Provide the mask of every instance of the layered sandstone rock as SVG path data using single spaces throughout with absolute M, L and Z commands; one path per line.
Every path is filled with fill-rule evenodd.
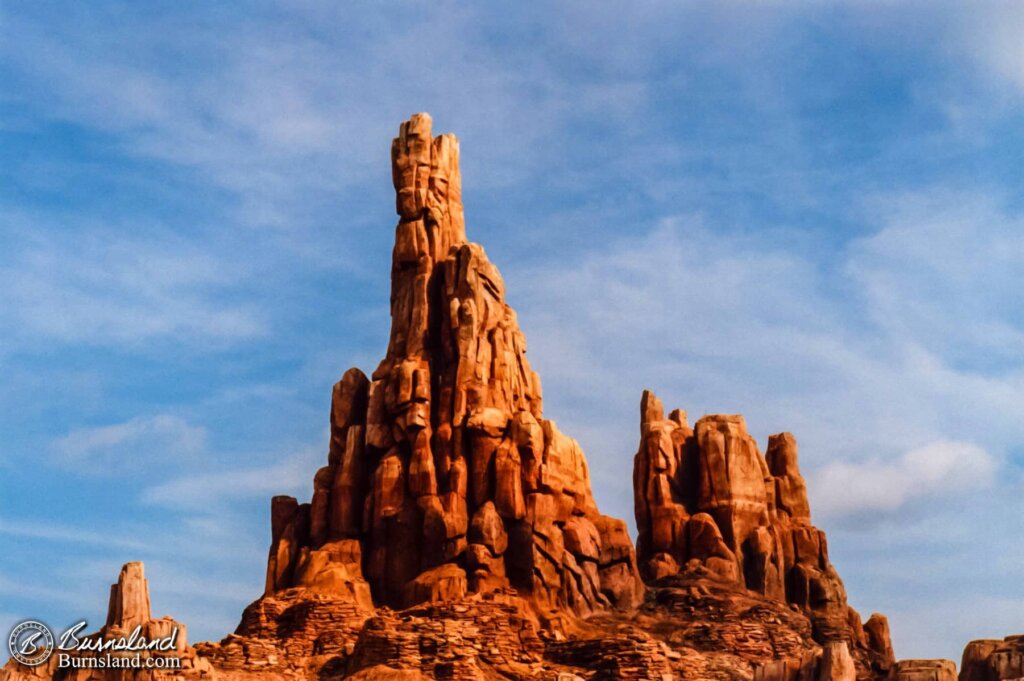
M 866 625 L 848 604 L 842 581 L 829 560 L 825 533 L 811 525 L 806 486 L 798 468 L 796 440 L 789 432 L 771 436 L 763 457 L 740 415 L 706 415 L 690 427 L 685 412 L 676 409 L 666 417 L 660 400 L 648 390 L 641 398 L 641 440 L 634 462 L 634 501 L 638 533 L 637 552 L 641 571 L 650 582 L 699 566 L 773 600 L 791 603 L 810 619 L 817 642 L 846 641 L 861 666 L 861 675 L 888 673 L 894 660 L 885 617 L 875 614 Z
M 820 651 L 814 651 L 801 657 L 774 661 L 755 669 L 754 681 L 855 681 L 857 677 L 855 662 L 845 641 L 831 641 Z
M 959 677 L 959 681 L 1003 681 L 1024 679 L 1024 635 L 1015 635 L 1002 639 L 976 640 L 969 643 L 963 653 Z
M 391 330 L 386 356 L 370 377 L 351 368 L 334 388 L 331 413 L 331 439 L 327 465 L 315 474 L 312 502 L 301 505 L 287 496 L 274 499 L 266 595 L 297 587 L 350 599 L 368 611 L 374 603 L 400 608 L 511 587 L 527 598 L 545 625 L 560 627 L 565 616 L 584 616 L 610 608 L 633 608 L 643 593 L 624 522 L 601 515 L 592 497 L 587 462 L 578 444 L 543 416 L 540 380 L 526 359 L 526 340 L 506 299 L 503 278 L 479 245 L 465 241 L 458 143 L 453 135 L 432 136 L 430 116 L 417 114 L 404 124 L 392 145 L 392 165 L 398 217 L 392 263 Z
M 525 357 L 525 340 L 505 299 L 503 281 L 480 247 L 465 241 L 455 138 L 431 138 L 428 118 L 421 115 L 404 124 L 391 149 L 399 218 L 392 264 L 392 326 L 387 355 L 370 377 L 351 368 L 333 388 L 328 464 L 316 473 L 311 503 L 280 496 L 272 503 L 272 539 L 265 596 L 249 607 L 235 636 L 206 651 L 219 666 L 240 671 L 270 658 L 277 673 L 291 673 L 280 658 L 321 658 L 321 670 L 413 669 L 428 676 L 474 678 L 500 666 L 506 678 L 600 670 L 599 678 L 752 678 L 755 670 L 777 659 L 835 681 L 849 676 L 850 640 L 861 659 L 877 652 L 860 670 L 883 675 L 892 661 L 884 618 L 873 618 L 865 628 L 846 605 L 841 583 L 829 564 L 823 535 L 813 527 L 791 436 L 774 437 L 765 461 L 738 416 L 703 419 L 691 430 L 682 411 L 665 416 L 654 395 L 644 395 L 644 447 L 637 459 L 638 513 L 645 570 L 658 584 L 645 595 L 627 526 L 596 511 L 585 459 L 577 443 L 543 417 L 540 383 Z M 493 651 L 468 644 L 481 621 L 493 624 L 486 638 L 506 642 Z M 523 618 L 497 614 L 503 607 L 526 613 Z M 397 620 L 383 607 L 405 609 Z
M 925 660 L 917 659 L 911 659 L 898 661 L 893 670 L 893 681 L 956 681 L 957 675 L 955 663 L 950 660 L 929 659 Z

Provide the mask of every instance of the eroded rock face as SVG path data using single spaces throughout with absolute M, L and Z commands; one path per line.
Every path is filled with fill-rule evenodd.
M 111 585 L 106 623 L 100 631 L 100 635 L 105 637 L 130 636 L 133 630 L 138 628 L 142 636 L 149 640 L 164 638 L 174 633 L 177 652 L 181 652 L 187 649 L 187 626 L 167 616 L 155 620 L 151 615 L 148 581 L 145 577 L 143 562 L 129 562 L 122 566 L 117 582 Z
M 1024 635 L 1015 635 L 1001 639 L 975 640 L 966 645 L 962 658 L 959 681 L 998 681 L 1024 679 Z
M 151 621 L 148 583 L 144 575 L 144 565 L 140 562 L 130 562 L 123 566 L 116 583 L 111 585 L 107 620 L 104 628 L 111 629 L 130 630 L 137 626 L 142 626 Z
M 796 440 L 789 432 L 771 436 L 763 457 L 740 415 L 708 415 L 690 427 L 685 412 L 676 410 L 665 416 L 663 406 L 654 394 L 646 390 L 641 399 L 641 440 L 634 462 L 635 515 L 638 529 L 637 553 L 641 572 L 650 582 L 698 566 L 772 599 L 792 604 L 811 619 L 815 639 L 823 644 L 844 640 L 866 673 L 887 674 L 894 660 L 885 617 L 875 614 L 865 626 L 848 604 L 841 579 L 829 561 L 825 534 L 811 524 L 805 483 L 798 468 Z
M 632 547 L 623 522 L 600 515 L 593 499 L 586 460 L 578 444 L 543 416 L 541 382 L 526 358 L 526 340 L 506 299 L 503 279 L 480 245 L 465 241 L 458 143 L 453 135 L 432 136 L 430 116 L 419 113 L 403 124 L 392 146 L 392 166 L 398 216 L 392 262 L 391 329 L 386 356 L 370 377 L 352 368 L 334 388 L 331 412 L 331 438 L 327 465 L 315 474 L 312 502 L 303 505 L 288 497 L 275 497 L 272 513 L 272 545 L 268 562 L 266 595 L 297 587 L 351 599 L 369 611 L 374 603 L 400 608 L 511 587 L 528 600 L 545 626 L 562 626 L 565 617 L 584 616 L 610 608 L 634 608 L 643 596 Z
M 897 681 L 954 681 L 958 678 L 954 661 L 934 659 L 922 660 L 910 659 L 897 662 L 893 671 L 893 678 Z
M 754 681 L 856 681 L 857 677 L 856 665 L 845 641 L 838 640 L 827 643 L 821 650 L 808 653 L 799 658 L 781 659 L 756 668 L 754 674 Z

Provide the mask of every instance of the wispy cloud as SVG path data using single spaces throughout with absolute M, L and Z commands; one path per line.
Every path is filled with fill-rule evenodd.
M 55 523 L 43 523 L 31 520 L 8 517 L 0 519 L 0 534 L 15 537 L 61 543 L 81 544 L 119 549 L 142 550 L 149 548 L 145 542 L 127 538 L 117 533 Z
M 40 228 L 36 220 L 18 219 L 7 235 L 7 252 L 0 262 L 0 284 L 6 295 L 0 318 L 13 336 L 28 344 L 38 339 L 57 342 L 123 346 L 170 339 L 187 343 L 225 343 L 262 335 L 268 328 L 261 312 L 252 303 L 233 301 L 228 293 L 239 286 L 247 274 L 244 264 L 230 264 L 204 253 L 201 248 L 179 237 L 151 234 L 146 238 L 121 235 L 106 229 L 79 229 L 71 233 Z
M 247 498 L 264 499 L 276 494 L 295 493 L 311 488 L 312 474 L 326 459 L 321 448 L 312 446 L 300 454 L 286 457 L 281 463 L 259 468 L 244 468 L 222 471 L 208 471 L 188 475 L 144 488 L 140 497 L 142 503 L 178 509 L 207 511 Z
M 959 21 L 952 27 L 953 47 L 960 49 L 981 68 L 988 71 L 1000 80 L 1016 87 L 1019 93 L 1024 93 L 1024 46 L 1019 39 L 1024 29 L 1024 7 L 1011 0 L 989 0 L 970 7 L 959 6 L 961 12 L 957 14 Z
M 851 244 L 845 270 L 862 292 L 872 322 L 899 341 L 910 341 L 940 356 L 957 367 L 965 367 L 983 374 L 1024 365 L 1024 324 L 1012 311 L 1024 308 L 1024 293 L 1016 283 L 1024 279 L 1024 217 L 1001 209 L 991 196 L 942 188 L 928 192 L 886 197 L 872 202 L 872 218 L 885 227 Z
M 650 387 L 695 413 L 744 410 L 759 433 L 793 429 L 804 443 L 805 463 L 813 467 L 834 455 L 857 461 L 881 451 L 894 458 L 928 440 L 968 440 L 992 452 L 1005 451 L 1022 434 L 1018 416 L 1024 389 L 1018 359 L 1020 344 L 1006 342 L 1022 334 L 1022 321 L 1014 312 L 1020 261 L 1015 257 L 1018 219 L 1014 214 L 963 197 L 939 202 L 940 188 L 929 202 L 909 201 L 902 212 L 881 216 L 874 235 L 855 240 L 823 262 L 799 245 L 773 243 L 770 237 L 712 231 L 700 218 L 674 219 L 642 237 L 614 243 L 609 250 L 584 256 L 577 264 L 515 270 L 508 275 L 532 343 L 530 351 L 547 382 L 558 386 L 549 402 L 560 407 L 564 392 L 608 414 L 611 423 L 623 423 L 596 396 Z M 971 330 L 974 326 L 1002 330 L 996 337 Z M 631 407 L 623 431 L 634 433 Z M 874 425 L 869 431 L 856 426 L 866 420 Z
M 89 552 L 111 563 L 140 554 L 173 583 L 173 613 L 214 637 L 229 629 L 250 583 L 258 592 L 266 542 L 266 497 L 279 492 L 307 495 L 324 445 L 289 447 L 322 427 L 330 379 L 351 363 L 372 368 L 386 339 L 388 258 L 394 214 L 386 149 L 398 121 L 420 109 L 461 137 L 469 231 L 502 267 L 545 387 L 547 413 L 586 447 L 601 509 L 628 518 L 633 511 L 622 475 L 637 444 L 636 403 L 644 386 L 691 412 L 743 411 L 758 439 L 781 429 L 796 432 L 807 476 L 842 474 L 870 490 L 830 512 L 812 484 L 812 501 L 854 600 L 893 599 L 885 584 L 905 584 L 909 565 L 923 585 L 948 572 L 949 603 L 978 595 L 963 586 L 1013 574 L 1014 553 L 1001 537 L 1015 533 L 1020 442 L 1024 442 L 1020 242 L 1018 192 L 1019 9 L 1011 3 L 762 3 L 563 4 L 536 21 L 536 6 L 510 5 L 499 12 L 441 3 L 429 7 L 266 3 L 240 11 L 197 4 L 180 13 L 98 2 L 4 6 L 0 61 L 0 131 L 13 150 L 2 172 L 0 359 L 11 390 L 4 400 L 5 480 L 35 482 L 24 463 L 34 451 L 76 461 L 102 460 L 152 448 L 193 454 L 186 469 L 155 468 L 149 455 L 112 502 L 108 478 L 84 480 L 64 466 L 47 469 L 45 501 L 81 504 L 83 528 L 105 508 L 139 520 L 116 546 L 77 530 L 17 524 L 24 562 L 12 579 Z M 971 633 L 899 604 L 893 622 L 898 642 L 914 627 L 913 655 L 956 649 Z M 207 604 L 190 573 L 223 587 L 234 598 Z M 928 474 L 928 494 L 906 493 L 889 481 Z M 953 476 L 972 482 L 963 493 L 945 497 L 938 487 Z M 868 532 L 856 518 L 869 500 L 879 523 Z M 2 499 L 29 499 L 20 487 Z M 99 592 L 112 577 L 95 575 Z
M 76 429 L 54 441 L 53 447 L 57 463 L 66 467 L 71 467 L 83 473 L 120 472 L 139 469 L 143 459 L 151 470 L 165 460 L 188 460 L 206 449 L 207 433 L 205 428 L 193 425 L 181 418 L 170 414 L 158 414 L 153 416 L 135 418 L 119 424 Z
M 15 579 L 0 573 L 0 594 L 8 598 L 15 596 L 21 598 L 65 604 L 76 604 L 81 602 L 85 594 L 83 589 L 72 589 L 32 584 L 26 584 L 23 580 Z
M 393 122 L 409 114 L 407 101 L 450 99 L 465 112 L 458 122 L 489 130 L 495 145 L 512 144 L 499 130 L 511 124 L 532 135 L 548 128 L 545 100 L 533 86 L 511 65 L 503 67 L 490 50 L 470 51 L 456 40 L 436 40 L 437 34 L 460 36 L 475 13 L 470 9 L 456 11 L 440 8 L 408 22 L 395 12 L 402 27 L 383 32 L 369 42 L 354 29 L 353 14 L 368 21 L 387 23 L 389 14 L 339 9 L 299 8 L 269 24 L 244 17 L 229 35 L 196 25 L 179 25 L 171 18 L 155 23 L 106 22 L 92 13 L 73 10 L 76 21 L 65 24 L 12 15 L 8 21 L 37 57 L 26 60 L 21 50 L 7 50 L 7 56 L 33 77 L 34 94 L 50 105 L 50 115 L 114 133 L 126 141 L 125 151 L 192 167 L 216 185 L 236 193 L 242 200 L 241 216 L 249 223 L 293 228 L 307 191 L 361 182 L 367 173 L 384 175 L 377 166 L 387 153 L 379 141 L 392 133 Z M 168 51 L 185 48 L 197 58 L 217 64 L 216 69 L 186 72 L 159 68 Z M 360 51 L 342 50 L 305 30 L 308 22 L 325 22 L 338 26 L 342 40 L 359 44 Z M 532 116 L 532 128 L 507 118 L 519 107 L 509 106 L 514 96 L 528 96 L 541 105 Z M 133 45 L 133 58 L 117 52 L 91 50 L 93 39 L 102 34 L 106 40 Z M 447 75 L 421 69 L 423 56 L 447 66 Z M 429 56 L 417 46 L 430 42 Z M 391 112 L 385 121 L 378 114 L 381 110 Z
M 936 499 L 942 502 L 988 489 L 995 483 L 998 464 L 992 456 L 976 445 L 967 442 L 939 441 L 909 451 L 894 460 L 875 458 L 855 463 L 832 462 L 817 470 L 808 483 L 814 491 L 814 511 L 824 517 L 854 514 L 891 513 L 914 501 Z

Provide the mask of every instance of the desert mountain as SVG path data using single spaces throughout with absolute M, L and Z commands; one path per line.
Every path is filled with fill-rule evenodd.
M 199 679 L 222 680 L 296 679 L 681 679 L 787 681 L 948 681 L 957 677 L 952 661 L 895 660 L 886 618 L 876 613 L 865 621 L 849 604 L 843 582 L 829 558 L 825 533 L 813 525 L 794 436 L 784 432 L 769 438 L 763 454 L 739 415 L 708 415 L 691 426 L 683 410 L 666 411 L 651 391 L 640 399 L 639 444 L 632 463 L 638 540 L 635 549 L 625 522 L 602 514 L 592 493 L 586 457 L 578 443 L 544 414 L 540 379 L 527 362 L 526 339 L 507 300 L 504 280 L 481 246 L 466 240 L 457 139 L 451 135 L 433 136 L 430 116 L 418 113 L 402 124 L 390 150 L 398 218 L 391 267 L 391 330 L 383 361 L 369 374 L 350 368 L 333 387 L 326 461 L 312 476 L 312 495 L 308 503 L 280 495 L 272 500 L 265 592 L 246 608 L 236 631 L 218 642 L 187 645 L 184 627 L 170 618 L 152 619 L 142 564 L 128 563 L 111 591 L 108 618 L 100 636 L 124 635 L 136 628 L 154 638 L 179 629 L 172 655 L 182 659 L 181 669 L 57 669 L 57 655 L 37 668 L 11 661 L 0 673 L 0 681 L 35 679 Z M 960 681 L 1024 679 L 1024 650 L 1019 637 L 1000 641 L 973 641 L 964 654 Z

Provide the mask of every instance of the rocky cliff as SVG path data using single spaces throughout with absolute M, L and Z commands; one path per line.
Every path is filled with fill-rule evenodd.
M 977 640 L 969 643 L 963 653 L 959 681 L 1003 681 L 1024 679 L 1024 635 L 1015 635 L 1001 639 Z
M 142 564 L 128 563 L 111 591 L 107 622 L 98 637 L 115 636 L 134 628 L 156 637 L 180 626 L 180 638 L 170 654 L 183 659 L 179 670 L 59 670 L 54 661 L 33 669 L 12 661 L 0 673 L 0 681 L 53 678 L 262 680 L 267 679 L 688 679 L 746 681 L 948 680 L 956 668 L 946 661 L 894 661 L 887 621 L 879 614 L 862 623 L 829 559 L 825 533 L 813 526 L 794 438 L 787 433 L 771 436 L 763 456 L 740 416 L 706 416 L 691 427 L 680 409 L 668 413 L 650 391 L 641 398 L 639 446 L 633 472 L 638 541 L 635 551 L 624 522 L 601 514 L 591 491 L 587 462 L 579 444 L 544 416 L 540 380 L 526 358 L 526 339 L 508 302 L 502 277 L 481 246 L 467 241 L 462 207 L 458 141 L 451 135 L 433 136 L 430 117 L 420 113 L 403 123 L 390 151 L 398 217 L 391 267 L 391 328 L 385 357 L 369 376 L 353 368 L 333 388 L 327 461 L 312 477 L 312 495 L 307 504 L 283 495 L 272 500 L 265 592 L 245 609 L 237 629 L 219 642 L 187 645 L 184 627 L 169 618 L 152 620 Z M 965 652 L 961 681 L 985 681 L 1022 676 L 1019 640 L 973 642 Z
M 351 368 L 333 390 L 329 460 L 315 475 L 312 503 L 299 505 L 291 498 L 275 498 L 267 595 L 300 585 L 324 593 L 349 596 L 361 606 L 406 607 L 513 587 L 546 628 L 562 626 L 561 620 L 614 608 L 630 610 L 643 593 L 625 523 L 600 514 L 592 496 L 586 459 L 578 443 L 543 416 L 541 382 L 526 358 L 526 340 L 507 301 L 502 277 L 481 246 L 465 241 L 458 143 L 452 134 L 432 137 L 430 116 L 420 113 L 402 125 L 391 152 L 398 217 L 391 267 L 391 331 L 386 355 L 370 377 Z
M 634 459 L 634 501 L 638 533 L 637 552 L 644 577 L 653 582 L 698 567 L 770 599 L 790 604 L 810 620 L 814 640 L 822 644 L 841 640 L 848 645 L 864 675 L 886 677 L 895 663 L 886 617 L 875 613 L 865 624 L 848 603 L 842 580 L 829 560 L 826 534 L 812 525 L 806 487 L 798 465 L 796 440 L 789 432 L 770 436 L 764 456 L 747 430 L 742 415 L 707 415 L 690 427 L 685 411 L 677 409 L 667 415 L 655 394 L 645 390 L 640 405 L 641 432 L 639 449 Z

